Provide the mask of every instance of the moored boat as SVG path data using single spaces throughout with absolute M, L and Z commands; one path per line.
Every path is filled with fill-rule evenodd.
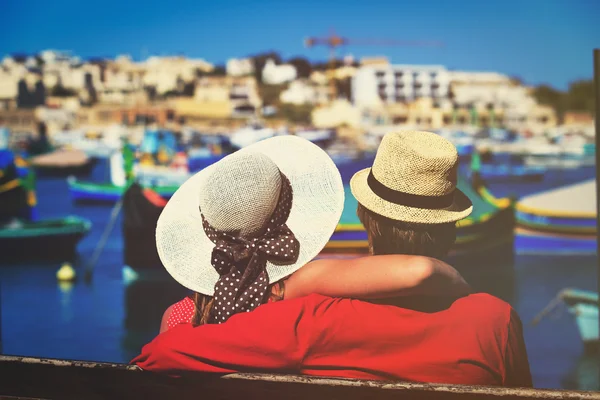
M 591 351 L 598 350 L 600 342 L 599 335 L 599 318 L 598 305 L 599 297 L 597 292 L 569 288 L 561 291 L 560 296 L 564 303 L 568 306 L 570 313 L 574 315 L 581 338 L 587 351 Z
M 519 235 L 523 245 L 524 252 L 534 253 L 595 254 L 597 250 L 596 189 L 595 179 L 585 181 L 525 197 L 519 200 L 516 206 L 516 216 Z
M 71 199 L 75 202 L 87 202 L 112 203 L 116 203 L 126 191 L 126 185 L 115 185 L 111 183 L 99 183 L 78 181 L 77 179 L 69 179 L 68 182 Z M 158 186 L 153 188 L 158 194 L 167 199 L 171 197 L 178 188 L 178 186 Z
M 30 165 L 34 168 L 39 176 L 58 176 L 81 175 L 86 175 L 91 172 L 96 163 L 96 159 L 87 156 L 83 151 L 79 150 L 60 149 L 49 153 L 33 157 L 29 161 Z
M 123 195 L 123 225 L 122 223 L 124 263 L 134 274 L 150 270 L 164 270 L 158 254 L 155 239 L 155 230 L 158 219 L 167 201 L 156 192 L 150 189 L 144 188 L 134 181 Z
M 78 243 L 91 229 L 91 224 L 89 220 L 74 216 L 37 221 L 29 221 L 14 223 L 0 228 L 0 263 L 5 263 L 19 261 L 42 260 L 72 261 L 76 255 L 76 247 Z
M 545 308 L 538 313 L 532 321 L 532 325 L 537 325 L 542 319 L 550 314 L 561 305 L 565 305 L 574 317 L 577 325 L 578 330 L 586 352 L 596 352 L 600 349 L 599 326 L 599 297 L 598 292 L 573 288 L 565 288 L 560 291 L 548 304 Z
M 546 171 L 546 167 L 539 165 L 524 165 L 488 164 L 482 164 L 480 170 L 481 177 L 489 182 L 506 182 L 539 181 L 543 180 Z

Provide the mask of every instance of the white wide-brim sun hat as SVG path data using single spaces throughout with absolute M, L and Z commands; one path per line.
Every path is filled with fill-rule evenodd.
M 244 148 L 197 173 L 186 181 L 174 194 L 165 207 L 158 220 L 156 230 L 156 243 L 159 256 L 166 269 L 175 280 L 188 289 L 207 295 L 213 295 L 215 284 L 220 276 L 211 263 L 211 255 L 215 245 L 207 236 L 204 230 L 200 210 L 200 194 L 204 188 L 211 184 L 208 178 L 217 164 L 226 162 L 227 158 L 240 153 L 261 153 L 271 159 L 288 179 L 293 191 L 292 207 L 286 224 L 291 230 L 300 244 L 299 256 L 295 262 L 285 265 L 277 265 L 267 261 L 266 269 L 271 283 L 290 275 L 318 255 L 330 239 L 341 217 L 344 201 L 344 189 L 340 174 L 335 164 L 325 151 L 306 139 L 294 136 L 281 136 L 260 141 Z

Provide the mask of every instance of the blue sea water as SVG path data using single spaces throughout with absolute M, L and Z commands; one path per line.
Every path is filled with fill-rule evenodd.
M 120 216 L 96 266 L 93 281 L 88 285 L 80 279 L 72 284 L 58 284 L 55 274 L 61 263 L 41 263 L 0 267 L 0 298 L 2 350 L 4 354 L 114 362 L 127 362 L 138 353 L 142 345 L 156 335 L 164 307 L 184 293 L 174 281 L 125 283 L 122 274 L 123 262 L 121 224 Z M 571 287 L 597 291 L 597 256 L 535 256 L 517 255 L 514 260 L 514 279 L 511 283 L 509 302 L 516 308 L 522 318 L 529 359 L 536 387 L 598 390 L 598 362 L 596 357 L 584 354 L 583 347 L 573 316 L 564 310 L 543 320 L 536 326 L 531 326 L 530 321 L 562 288 Z M 43 218 L 74 214 L 90 219 L 94 228 L 80 243 L 78 248 L 80 257 L 75 266 L 80 276 L 83 267 L 90 258 L 109 220 L 111 206 L 75 205 L 70 202 L 65 178 L 45 178 L 38 181 L 39 214 Z M 528 194 L 595 176 L 592 169 L 579 171 L 546 176 L 544 182 L 533 184 L 492 185 L 491 190 L 500 196 L 511 193 Z M 106 178 L 105 166 L 101 163 L 93 173 L 92 179 L 101 181 Z M 349 207 L 344 212 L 344 218 L 354 219 L 354 203 L 347 189 Z M 345 170 L 342 175 L 349 175 L 351 171 Z M 473 268 L 486 268 L 484 264 Z

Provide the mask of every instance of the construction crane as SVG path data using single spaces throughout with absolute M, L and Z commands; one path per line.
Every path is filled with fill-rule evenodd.
M 333 100 L 337 98 L 335 83 L 336 55 L 336 49 L 341 46 L 349 45 L 360 46 L 404 46 L 427 47 L 442 47 L 443 43 L 435 41 L 411 41 L 380 39 L 351 39 L 337 35 L 332 29 L 329 35 L 324 37 L 309 37 L 305 39 L 304 43 L 307 48 L 318 46 L 325 46 L 329 48 L 329 58 L 328 81 L 330 85 L 330 92 Z

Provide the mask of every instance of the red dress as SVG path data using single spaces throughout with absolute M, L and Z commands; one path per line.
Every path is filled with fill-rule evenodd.
M 193 301 L 190 297 L 185 297 L 184 299 L 174 304 L 171 309 L 171 312 L 168 317 L 167 322 L 167 328 L 170 329 L 180 324 L 185 323 L 190 323 L 194 314 L 195 306 Z
M 195 310 L 195 306 L 193 301 L 190 297 L 186 297 L 171 307 L 171 311 L 167 318 L 167 329 L 170 329 L 180 324 L 191 323 Z M 277 282 L 271 287 L 267 303 L 278 301 L 283 299 L 284 285 L 282 282 Z
M 382 379 L 437 383 L 514 386 L 528 387 L 533 386 L 519 317 L 507 303 L 487 294 L 474 294 L 456 300 L 442 310 L 418 310 L 385 304 L 378 304 L 346 298 L 332 298 L 314 294 L 305 297 L 262 305 L 252 312 L 236 314 L 223 324 L 211 324 L 194 327 L 190 324 L 180 324 L 159 335 L 142 349 L 142 353 L 131 362 L 143 369 L 177 375 L 183 371 L 197 371 L 227 373 L 242 371 L 295 373 L 308 375 L 364 379 Z

